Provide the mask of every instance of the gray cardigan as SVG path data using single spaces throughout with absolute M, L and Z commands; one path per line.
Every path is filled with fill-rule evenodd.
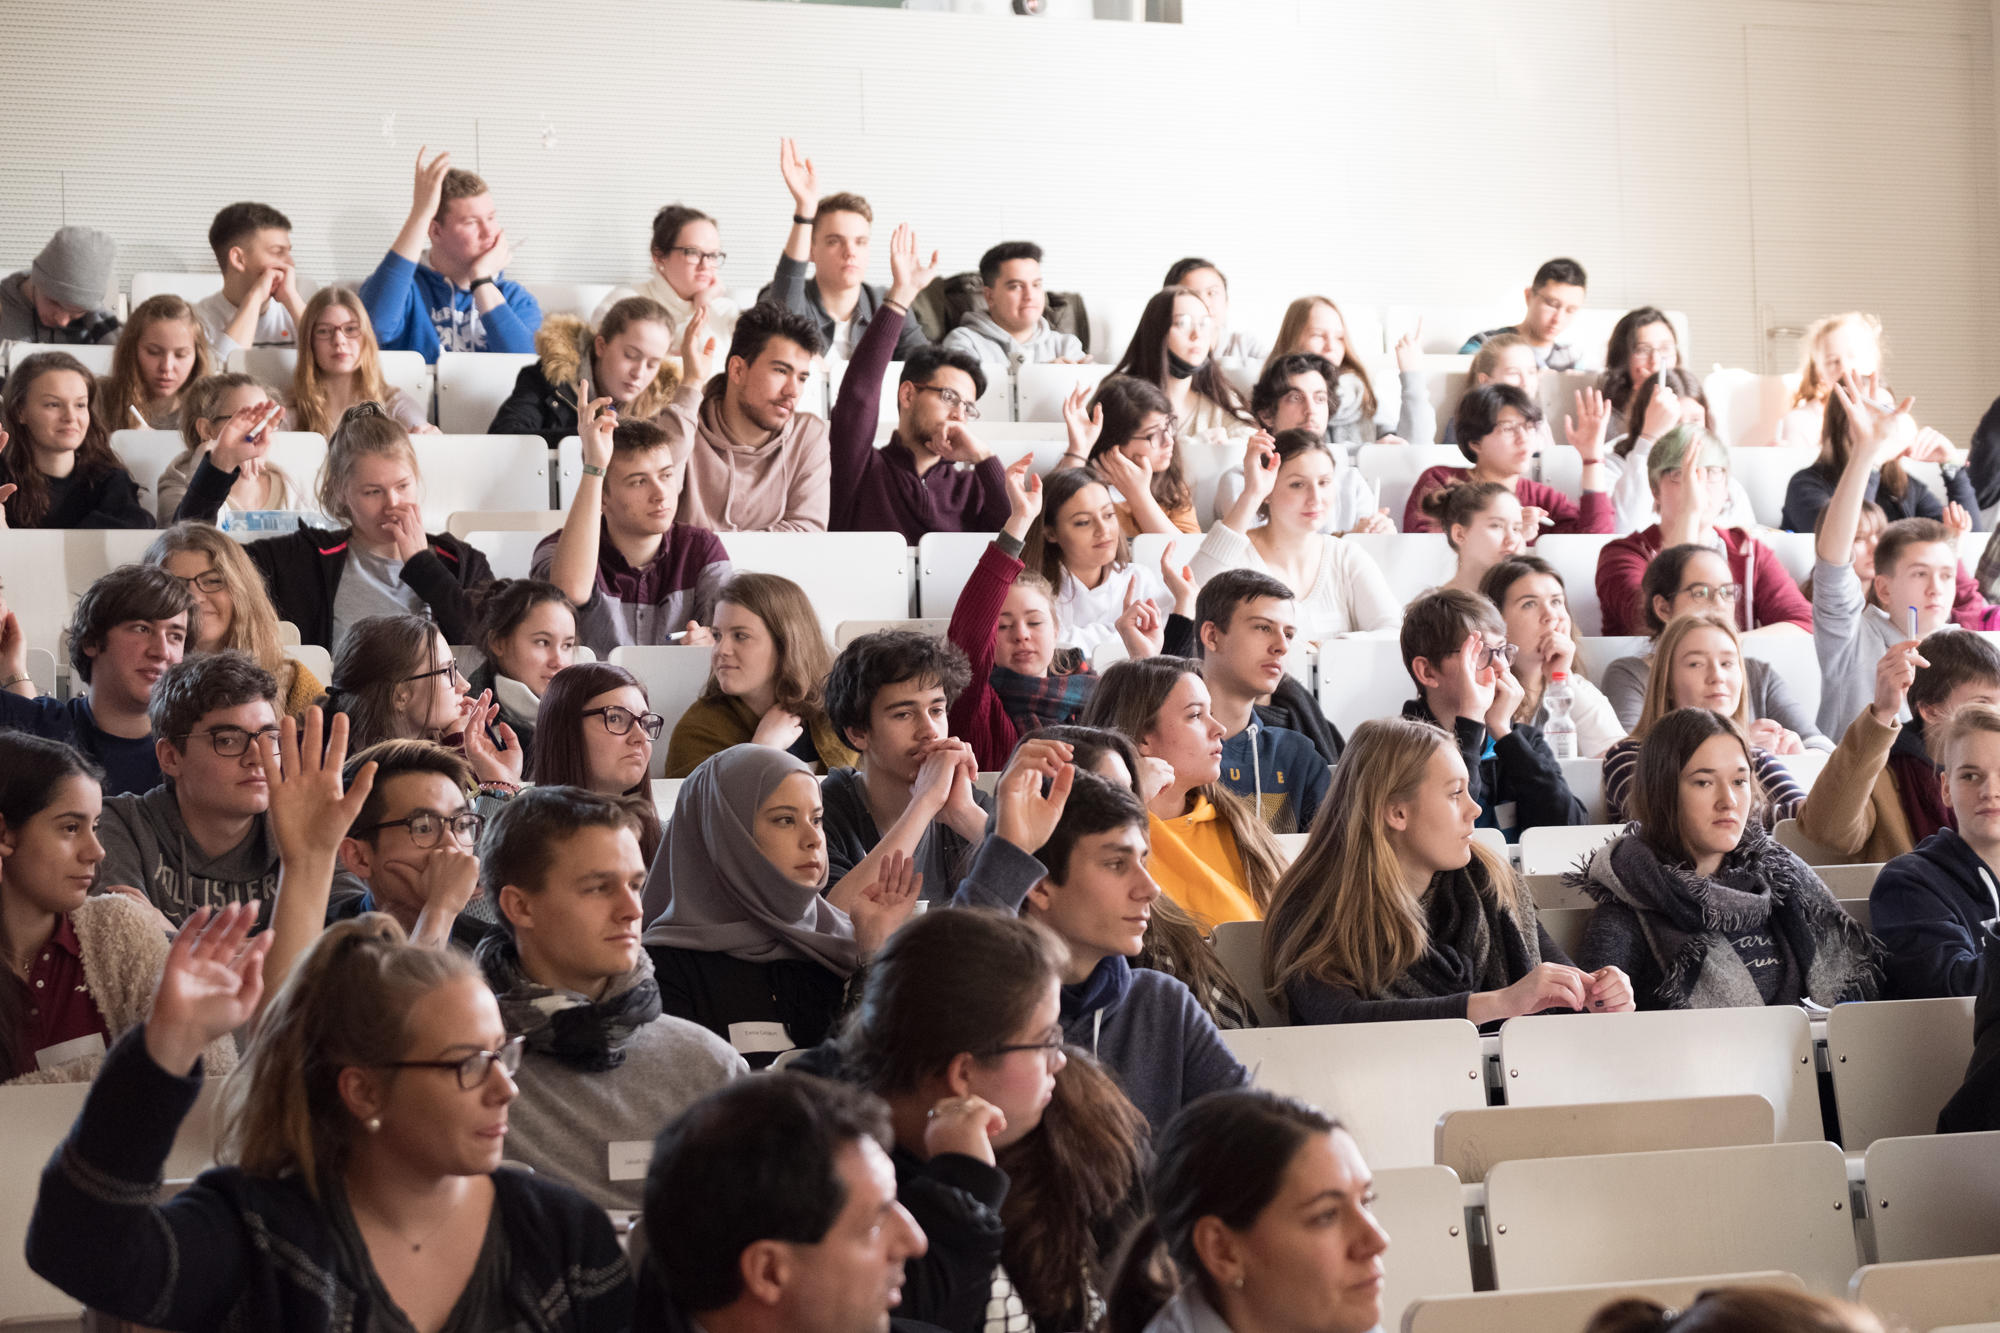
M 759 302 L 772 301 L 815 319 L 822 337 L 822 354 L 831 348 L 836 322 L 823 306 L 817 283 L 808 279 L 809 265 L 781 253 L 773 281 L 758 293 Z M 851 330 L 851 344 L 857 348 L 870 321 L 885 299 L 885 291 L 881 286 L 863 283 L 861 287 Z M 893 360 L 905 361 L 914 350 L 931 344 L 915 319 L 906 319 L 899 335 Z
M 1746 656 L 1744 660 L 1749 694 L 1749 710 L 1753 718 L 1767 718 L 1798 734 L 1806 748 L 1830 753 L 1835 744 L 1821 732 L 1814 717 L 1807 714 L 1778 674 L 1765 661 Z M 1635 727 L 1643 708 L 1645 690 L 1650 672 L 1650 656 L 1634 655 L 1614 660 L 1603 672 L 1598 685 L 1628 732 Z

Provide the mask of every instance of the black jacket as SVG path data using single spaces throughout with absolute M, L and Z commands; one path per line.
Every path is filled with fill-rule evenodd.
M 2000 502 L 2000 399 L 1996 399 L 1983 416 L 1974 431 L 1969 447 L 1968 467 L 1980 507 L 1987 507 Z
M 70 1134 L 44 1171 L 25 1247 L 32 1269 L 83 1304 L 130 1322 L 171 1329 L 282 1329 L 297 1333 L 375 1327 L 371 1275 L 350 1271 L 334 1222 L 297 1175 L 268 1179 L 231 1166 L 208 1170 L 172 1199 L 158 1202 L 158 1184 L 178 1129 L 202 1089 L 201 1067 L 179 1079 L 156 1065 L 145 1050 L 143 1025 L 126 1034 L 110 1051 Z M 634 1291 L 626 1262 L 604 1212 L 561 1184 L 504 1168 L 492 1174 L 495 1207 L 507 1252 L 505 1291 L 520 1327 L 541 1330 L 624 1330 L 631 1321 Z
M 1870 930 L 1884 945 L 1885 998 L 1901 999 L 1975 995 L 1981 991 L 1985 968 L 1986 923 L 2000 917 L 2000 904 L 1980 876 L 1993 874 L 1958 833 L 1947 828 L 1929 837 L 1913 851 L 1890 860 L 1879 873 L 1870 891 Z
M 61 495 L 37 527 L 44 529 L 149 529 L 157 526 L 153 512 L 139 500 L 139 489 L 129 471 L 120 466 L 94 476 L 74 476 L 68 480 Z
M 1510 842 L 1518 840 L 1519 832 L 1532 827 L 1588 824 L 1588 812 L 1568 788 L 1559 765 L 1536 726 L 1517 723 L 1507 736 L 1491 742 L 1483 722 L 1459 717 L 1446 730 L 1454 732 L 1469 776 L 1469 794 L 1481 807 L 1478 826 L 1500 828 Z M 1440 726 L 1421 697 L 1406 704 L 1402 716 Z M 1500 806 L 1515 806 L 1512 826 L 1503 826 L 1497 817 Z
M 773 282 L 758 292 L 758 302 L 774 302 L 815 320 L 821 332 L 823 352 L 830 351 L 836 323 L 824 308 L 817 283 L 808 276 L 809 264 L 780 254 Z M 885 288 L 863 283 L 852 318 L 851 346 L 858 347 L 864 332 L 885 298 Z M 914 351 L 931 343 L 916 319 L 905 319 L 892 359 L 903 362 Z
M 781 1022 L 795 1047 L 811 1048 L 828 1039 L 848 1003 L 849 981 L 815 962 L 798 959 L 757 962 L 739 959 L 725 953 L 648 945 L 664 1013 L 699 1024 L 729 1042 L 732 1023 Z M 753 1069 L 766 1067 L 782 1052 L 743 1053 Z
M 521 368 L 514 388 L 496 414 L 488 429 L 490 435 L 540 435 L 554 448 L 566 437 L 577 434 L 578 415 L 573 386 L 551 384 L 539 362 Z
M 1942 1109 L 1937 1127 L 1939 1133 L 1962 1133 L 2000 1129 L 2000 933 L 1984 932 L 1984 977 L 1975 1005 L 1974 1028 L 1974 1049 L 1963 1086 Z
M 297 625 L 303 642 L 333 649 L 333 612 L 337 590 L 345 568 L 351 529 L 334 531 L 301 526 L 297 531 L 249 542 L 244 549 L 261 574 L 280 617 Z M 422 598 L 446 643 L 472 643 L 475 616 L 470 594 L 495 578 L 484 554 L 449 534 L 426 534 L 429 547 L 405 563 L 400 578 Z M 211 522 L 238 475 L 215 469 L 205 457 L 192 477 L 176 518 Z

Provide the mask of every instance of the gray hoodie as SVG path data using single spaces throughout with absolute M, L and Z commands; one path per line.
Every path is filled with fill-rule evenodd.
M 1847 726 L 1872 699 L 1876 666 L 1888 649 L 1908 636 L 1905 624 L 1901 626 L 1880 608 L 1868 605 L 1859 579 L 1849 564 L 1835 565 L 1816 557 L 1812 577 L 1813 633 L 1822 680 L 1817 719 L 1819 732 L 1830 737 L 1843 734 Z M 1908 719 L 1907 705 L 1899 716 Z
M 170 782 L 143 794 L 116 795 L 105 799 L 98 835 L 106 851 L 96 882 L 98 892 L 116 885 L 138 888 L 177 927 L 198 908 L 255 900 L 268 904 L 276 894 L 281 860 L 266 819 L 259 816 L 245 840 L 215 858 L 206 856 L 187 830 Z
M 978 358 L 989 383 L 1019 365 L 1056 361 L 1062 358 L 1081 359 L 1086 352 L 1076 335 L 1056 331 L 1042 318 L 1026 342 L 1016 342 L 986 311 L 974 311 L 967 314 L 958 326 L 947 334 L 941 344 L 944 348 L 967 352 Z

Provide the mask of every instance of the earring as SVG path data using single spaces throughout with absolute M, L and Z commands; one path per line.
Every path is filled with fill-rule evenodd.
M 1238 1275 L 1231 1284 L 1233 1288 L 1240 1291 L 1245 1287 L 1245 1279 L 1243 1275 Z
M 364 1121 L 364 1127 L 366 1131 L 372 1134 L 377 1133 L 381 1130 L 382 1125 L 379 1118 L 371 1116 Z

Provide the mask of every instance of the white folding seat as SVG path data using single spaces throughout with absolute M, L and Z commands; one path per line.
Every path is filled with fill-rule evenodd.
M 525 511 L 549 504 L 548 446 L 539 435 L 421 434 L 412 438 L 421 475 L 420 506 L 427 530 L 442 528 L 453 512 L 482 510 Z
M 890 620 L 908 617 L 910 596 L 909 550 L 899 532 L 731 532 L 719 534 L 734 571 L 755 571 L 782 575 L 800 586 L 812 602 L 830 641 L 835 627 L 843 620 Z
M 1723 1287 L 1774 1287 L 1803 1292 L 1804 1284 L 1795 1274 L 1766 1271 L 1751 1273 L 1713 1274 L 1698 1277 L 1590 1284 L 1525 1290 L 1484 1292 L 1419 1300 L 1407 1309 L 1402 1333 L 1551 1333 L 1582 1329 L 1596 1312 L 1613 1301 L 1627 1296 L 1649 1298 L 1674 1309 L 1685 1309 L 1703 1292 Z
M 1587 816 L 1591 821 L 1601 823 L 1606 820 L 1606 808 L 1602 788 L 1603 768 L 1601 759 L 1584 756 L 1572 759 L 1559 760 L 1567 786 L 1584 808 Z
M 478 435 L 487 432 L 499 409 L 512 392 L 520 371 L 538 360 L 535 353 L 465 352 L 442 352 L 436 364 L 437 401 L 436 420 L 443 431 L 450 434 Z
M 522 284 L 535 299 L 544 315 L 557 314 L 571 315 L 590 322 L 599 305 L 616 289 L 616 284 L 600 283 L 565 283 L 537 281 Z
M 1285 1022 L 1284 1016 L 1265 993 L 1262 965 L 1262 937 L 1264 925 L 1263 921 L 1235 921 L 1220 923 L 1215 927 L 1211 941 L 1217 957 L 1236 986 L 1251 1003 L 1260 1025 L 1280 1028 Z
M 1733 448 L 1730 456 L 1732 477 L 1743 486 L 1750 499 L 1757 522 L 1772 529 L 1780 526 L 1785 495 L 1792 474 L 1812 464 L 1817 454 L 1816 448 L 1805 446 Z
M 1943 1329 L 1989 1319 L 2000 1307 L 2000 1253 L 1972 1257 L 1869 1264 L 1855 1271 L 1847 1289 L 1849 1298 L 1874 1312 L 1892 1327 L 1943 1333 Z
M 1546 533 L 1537 540 L 1531 551 L 1556 569 L 1563 579 L 1567 604 L 1575 633 L 1598 637 L 1602 632 L 1602 617 L 1596 582 L 1597 567 L 1603 548 L 1619 538 L 1610 534 L 1574 534 Z
M 924 534 L 917 545 L 919 613 L 922 617 L 949 619 L 959 596 L 983 553 L 995 536 L 991 533 L 934 532 Z
M 1973 1047 L 1973 997 L 1948 997 L 1836 1005 L 1827 1017 L 1826 1040 L 1843 1145 L 1850 1152 L 1866 1148 L 1878 1138 L 1932 1134 L 1940 1111 L 1961 1084 Z
M 379 351 L 380 365 L 386 386 L 401 390 L 422 405 L 428 417 L 433 415 L 434 369 L 418 351 L 395 349 Z M 252 347 L 232 353 L 228 363 L 231 370 L 249 374 L 274 391 L 286 389 L 293 383 L 298 350 L 286 347 Z M 482 432 L 491 419 L 490 413 L 476 428 Z
M 1519 840 L 1522 874 L 1559 874 L 1572 870 L 1592 852 L 1624 831 L 1624 824 L 1590 824 L 1567 826 L 1538 826 L 1522 830 Z M 1561 761 L 1567 770 L 1572 765 L 1585 772 L 1598 761 L 1584 760 Z
M 154 430 L 114 429 L 110 436 L 110 446 L 141 492 L 139 502 L 150 511 L 157 512 L 157 491 L 160 476 L 185 448 L 183 437 L 178 430 Z
M 140 271 L 133 273 L 128 287 L 130 306 L 134 308 L 153 296 L 163 294 L 175 295 L 194 305 L 221 291 L 222 283 L 219 271 L 197 272 Z
M 1800 376 L 1795 372 L 1783 375 L 1763 375 L 1741 368 L 1724 368 L 1718 365 L 1703 380 L 1703 392 L 1709 404 L 1712 429 L 1732 450 L 1770 446 L 1775 439 L 1779 423 L 1788 411 Z
M 1102 363 L 1074 364 L 1041 363 L 1022 366 L 1016 378 L 1016 419 L 1023 422 L 1039 421 L 1062 422 L 1062 404 L 1074 387 L 1081 384 L 1093 389 L 1111 370 L 1111 365 Z
M 1387 510 L 1392 521 L 1401 529 L 1408 500 L 1418 478 L 1428 469 L 1436 466 L 1469 467 L 1466 456 L 1455 446 L 1410 444 L 1400 445 L 1370 444 L 1359 447 L 1355 460 L 1364 481 L 1377 491 L 1377 507 Z
M 1391 1258 L 1385 1257 L 1381 1312 L 1383 1329 L 1400 1327 L 1405 1309 L 1417 1299 L 1468 1293 L 1473 1289 L 1461 1182 L 1448 1168 L 1434 1164 L 1383 1168 L 1370 1160 L 1375 1196 L 1371 1211 L 1377 1223 L 1391 1239 Z
M 903 630 L 935 637 L 944 637 L 949 627 L 949 618 L 844 619 L 835 626 L 834 643 L 836 650 L 844 648 L 855 639 L 869 633 L 885 630 Z
M 662 734 L 655 746 L 648 776 L 659 778 L 663 772 L 669 739 L 676 724 L 707 683 L 711 650 L 703 646 L 668 645 L 660 646 L 619 646 L 612 650 L 609 661 L 630 671 L 645 686 L 649 709 L 666 719 Z
M 2000 1246 L 2000 1131 L 1938 1135 L 1927 1130 L 1920 1136 L 1879 1138 L 1866 1148 L 1864 1176 L 1873 1235 L 1873 1258 L 1883 1263 L 1950 1258 L 1992 1253 Z
M 1448 581 L 1456 571 L 1456 557 L 1443 533 L 1357 533 L 1341 538 L 1365 551 L 1383 575 L 1393 595 L 1406 604 L 1424 593 Z M 1391 519 L 1400 523 L 1401 510 L 1392 510 Z
M 1440 1119 L 1436 1133 L 1437 1160 L 1469 1183 L 1480 1181 L 1498 1163 L 1515 1160 L 1774 1143 L 1774 1112 L 1768 1101 L 1756 1094 L 1550 1106 L 1492 1106 L 1449 1112 Z
M 1318 696 L 1322 713 L 1349 738 L 1358 726 L 1369 719 L 1398 717 L 1405 702 L 1415 697 L 1417 690 L 1404 666 L 1399 643 L 1395 640 L 1359 637 L 1323 639 L 1318 644 Z

